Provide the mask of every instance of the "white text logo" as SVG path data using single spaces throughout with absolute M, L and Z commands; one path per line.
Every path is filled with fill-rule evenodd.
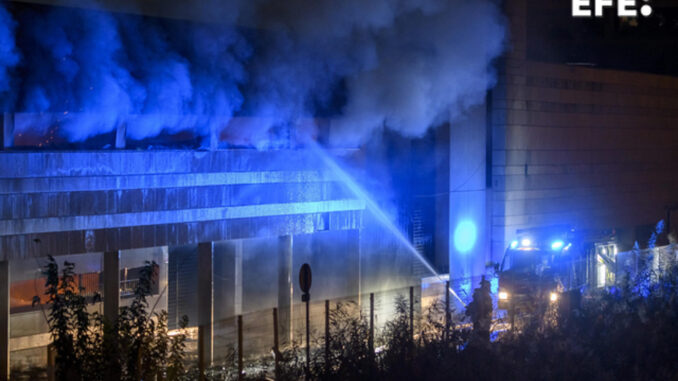
M 572 17 L 602 17 L 604 8 L 609 8 L 616 7 L 618 17 L 637 17 L 639 14 L 645 17 L 652 15 L 652 8 L 648 3 L 647 5 L 648 0 L 578 0 L 572 0 Z M 644 4 L 639 6 L 637 2 Z

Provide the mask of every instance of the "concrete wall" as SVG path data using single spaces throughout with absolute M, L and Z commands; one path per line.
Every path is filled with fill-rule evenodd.
M 449 230 L 447 236 L 449 240 L 449 272 L 451 279 L 460 279 L 485 274 L 485 264 L 488 258 L 486 215 L 486 106 L 483 104 L 468 111 L 464 119 L 452 125 L 450 129 L 449 222 Z
M 299 261 L 311 261 L 320 273 L 319 284 L 334 289 L 318 295 L 339 295 L 356 294 L 359 287 L 358 229 L 362 227 L 363 201 L 358 199 L 310 151 L 296 150 L 266 151 L 244 150 L 212 151 L 108 151 L 86 152 L 25 152 L 6 150 L 0 154 L 0 259 L 14 263 L 25 262 L 36 271 L 42 263 L 41 257 L 54 254 L 59 262 L 67 255 L 90 253 L 100 259 L 102 252 L 121 252 L 120 267 L 137 267 L 151 257 L 161 264 L 160 294 L 156 309 L 169 309 L 169 326 L 175 326 L 179 317 L 187 313 L 193 326 L 204 320 L 203 310 L 213 310 L 217 319 L 254 311 L 268 311 L 280 303 L 280 288 L 292 288 Z M 34 310 L 11 315 L 12 364 L 44 361 L 44 350 L 33 350 L 47 343 L 46 326 L 42 312 Z M 287 269 L 286 284 L 277 283 L 280 271 L 278 241 L 280 236 L 291 237 L 298 235 L 302 244 L 292 255 L 295 267 Z M 333 239 L 324 240 L 314 235 L 330 236 L 340 234 Z M 212 252 L 204 253 L 211 243 L 215 242 Z M 100 260 L 97 267 L 88 271 L 101 272 Z M 333 151 L 340 156 L 351 152 Z M 288 294 L 287 311 L 292 309 Z
M 500 257 L 518 228 L 558 224 L 570 224 L 583 228 L 618 228 L 633 232 L 637 226 L 655 223 L 665 216 L 664 206 L 678 202 L 678 124 L 678 78 L 639 73 L 606 70 L 530 61 L 525 58 L 527 36 L 525 0 L 510 0 L 506 6 L 511 28 L 511 49 L 500 67 L 501 74 L 492 98 L 492 193 L 492 250 L 495 260 Z M 625 234 L 633 239 L 648 239 L 630 234 Z
M 97 252 L 255 237 L 263 235 L 275 236 L 333 229 L 354 229 L 360 225 L 360 212 L 365 206 L 338 183 L 309 152 L 301 151 L 276 151 L 232 150 L 209 152 L 186 151 L 26 152 L 5 152 L 0 155 L 0 259 L 12 259 L 90 252 Z

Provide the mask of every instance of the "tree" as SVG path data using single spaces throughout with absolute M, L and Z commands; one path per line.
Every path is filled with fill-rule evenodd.
M 122 308 L 115 322 L 105 322 L 101 314 L 88 312 L 89 302 L 75 281 L 74 263 L 65 261 L 60 276 L 57 261 L 50 256 L 43 272 L 46 277 L 46 294 L 49 305 L 48 323 L 52 339 L 51 345 L 56 354 L 56 380 L 122 380 L 159 379 L 178 380 L 186 373 L 183 365 L 186 336 L 184 332 L 189 320 L 184 316 L 181 322 L 179 334 L 170 338 L 167 329 L 167 312 L 149 313 L 147 297 L 151 295 L 153 282 L 157 277 L 158 266 L 153 262 L 147 262 L 141 272 L 132 303 Z M 99 301 L 98 296 L 94 296 L 93 302 Z

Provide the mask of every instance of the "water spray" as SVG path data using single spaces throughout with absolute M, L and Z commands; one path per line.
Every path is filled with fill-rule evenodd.
M 338 179 L 344 183 L 353 194 L 364 202 L 368 210 L 401 242 L 427 269 L 432 274 L 442 282 L 446 281 L 442 277 L 424 257 L 417 250 L 383 210 L 379 206 L 361 186 L 344 170 L 341 167 L 319 144 L 309 139 L 306 143 L 309 147 L 338 178 Z M 447 289 L 463 306 L 467 306 L 464 302 L 451 287 Z

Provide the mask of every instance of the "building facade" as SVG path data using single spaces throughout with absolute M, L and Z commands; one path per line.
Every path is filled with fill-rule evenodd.
M 517 229 L 567 224 L 583 229 L 615 229 L 624 248 L 649 238 L 649 228 L 670 215 L 671 206 L 678 204 L 678 81 L 674 54 L 657 55 L 676 42 L 659 39 L 666 31 L 651 29 L 677 20 L 674 5 L 656 0 L 656 17 L 647 21 L 607 18 L 573 22 L 567 5 L 557 1 L 507 0 L 503 3 L 508 28 L 507 51 L 495 64 L 496 77 L 488 77 L 489 91 L 485 104 L 471 108 L 461 120 L 438 126 L 420 140 L 385 136 L 381 154 L 368 148 L 328 150 L 331 158 L 368 171 L 375 161 L 388 179 L 382 189 L 395 203 L 387 213 L 375 207 L 346 175 L 327 163 L 311 149 L 234 149 L 178 150 L 126 145 L 124 129 L 111 135 L 110 148 L 90 151 L 42 150 L 14 143 L 27 141 L 16 135 L 13 126 L 22 115 L 4 114 L 0 163 L 0 370 L 5 378 L 12 363 L 44 363 L 47 327 L 40 308 L 30 303 L 40 289 L 40 267 L 48 255 L 75 262 L 80 284 L 89 293 L 102 293 L 103 302 L 92 307 L 111 317 L 126 301 L 131 287 L 146 259 L 159 265 L 158 287 L 153 296 L 159 308 L 168 309 L 170 327 L 186 314 L 192 327 L 201 327 L 203 362 L 210 362 L 230 344 L 235 315 L 250 316 L 251 331 L 268 332 L 271 308 L 278 308 L 281 338 L 290 341 L 302 325 L 297 269 L 305 262 L 313 268 L 312 298 L 316 301 L 354 299 L 360 308 L 369 292 L 384 292 L 380 304 L 390 304 L 391 291 L 418 284 L 432 273 L 419 255 L 441 274 L 448 274 L 461 298 L 468 297 L 489 262 L 500 262 Z M 655 48 L 643 55 L 642 48 L 649 44 Z M 315 305 L 313 313 L 322 313 L 322 305 Z M 271 348 L 266 338 L 260 346 Z M 396 222 L 384 223 L 384 215 Z
M 490 114 L 491 178 L 491 245 L 493 258 L 499 258 L 519 228 L 566 224 L 585 229 L 616 229 L 623 248 L 630 248 L 636 240 L 642 247 L 650 236 L 651 228 L 670 213 L 670 207 L 678 203 L 678 125 L 678 82 L 676 70 L 675 41 L 676 6 L 667 2 L 653 3 L 654 15 L 647 19 L 619 19 L 612 10 L 603 19 L 573 20 L 568 2 L 519 0 L 508 0 L 505 6 L 509 29 L 509 50 L 500 62 L 497 85 L 491 92 Z

